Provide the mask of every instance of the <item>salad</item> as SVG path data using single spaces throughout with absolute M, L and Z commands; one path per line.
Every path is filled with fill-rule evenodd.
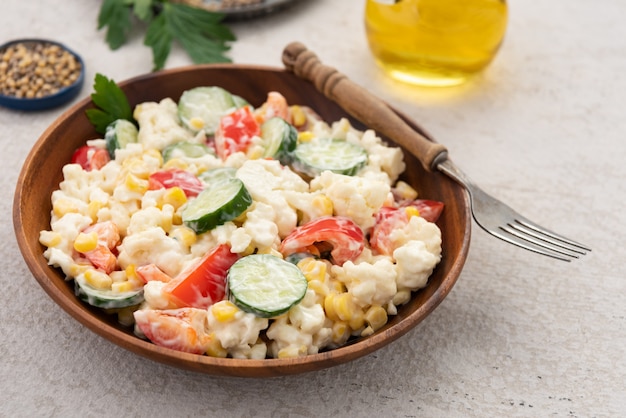
M 76 296 L 88 304 L 115 315 L 139 337 L 171 349 L 210 356 L 259 359 L 303 356 L 343 346 L 350 339 L 370 335 L 383 327 L 400 306 L 410 300 L 412 292 L 424 287 L 441 257 L 441 233 L 436 223 L 444 203 L 419 198 L 416 190 L 398 178 L 405 168 L 401 149 L 386 145 L 373 130 L 358 131 L 345 119 L 326 123 L 310 108 L 289 103 L 278 91 L 269 92 L 266 101 L 257 107 L 218 86 L 201 86 L 185 91 L 177 103 L 170 98 L 136 105 L 130 117 L 111 120 L 100 139 L 86 141 L 63 168 L 63 180 L 52 195 L 51 228 L 40 233 L 46 259 L 74 283 Z

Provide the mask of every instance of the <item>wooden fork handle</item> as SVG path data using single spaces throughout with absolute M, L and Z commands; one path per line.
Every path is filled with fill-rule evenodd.
M 286 69 L 292 72 L 296 75 L 313 83 L 317 89 L 327 97 L 338 104 L 348 113 L 378 133 L 394 141 L 416 157 L 427 171 L 434 171 L 439 163 L 447 159 L 447 149 L 442 145 L 431 141 L 411 127 L 383 101 L 349 79 L 343 74 L 334 68 L 323 64 L 314 53 L 309 50 L 302 43 L 294 42 L 287 45 L 283 51 L 282 60 Z

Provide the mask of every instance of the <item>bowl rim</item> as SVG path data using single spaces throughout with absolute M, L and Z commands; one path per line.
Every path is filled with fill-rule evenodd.
M 243 359 L 221 358 L 185 353 L 158 346 L 107 324 L 91 314 L 84 314 L 90 310 L 84 304 L 70 303 L 54 283 L 56 279 L 51 278 L 53 267 L 49 266 L 42 253 L 29 246 L 24 230 L 23 201 L 28 191 L 24 189 L 24 180 L 28 175 L 28 168 L 42 148 L 48 135 L 65 119 L 91 103 L 91 98 L 87 97 L 78 102 L 59 116 L 40 136 L 25 159 L 17 180 L 13 204 L 13 218 L 14 230 L 21 253 L 30 271 L 47 294 L 74 319 L 95 333 L 115 344 L 148 359 L 179 368 L 217 376 L 250 377 L 272 377 L 299 374 L 324 369 L 363 357 L 403 336 L 429 315 L 447 296 L 458 279 L 468 254 L 471 234 L 471 217 L 468 194 L 461 186 L 442 175 L 445 180 L 462 192 L 464 212 L 462 218 L 464 225 L 460 250 L 441 284 L 427 300 L 402 320 L 365 338 L 360 338 L 341 347 L 302 357 L 281 359 Z M 132 77 L 118 83 L 121 88 L 145 79 L 167 74 L 184 73 L 191 71 L 218 69 L 233 69 L 256 70 L 287 73 L 284 69 L 270 66 L 241 64 L 201 64 L 174 68 Z M 397 113 L 431 140 L 431 136 L 402 113 L 392 108 Z
M 54 40 L 42 38 L 21 38 L 8 41 L 0 45 L 0 52 L 12 45 L 23 43 L 40 43 L 57 45 L 74 56 L 81 66 L 79 75 L 76 81 L 70 85 L 60 88 L 56 93 L 39 98 L 18 98 L 13 96 L 0 93 L 0 106 L 18 110 L 41 110 L 56 107 L 68 102 L 74 98 L 79 92 L 84 82 L 86 70 L 83 58 L 72 49 L 60 42 Z

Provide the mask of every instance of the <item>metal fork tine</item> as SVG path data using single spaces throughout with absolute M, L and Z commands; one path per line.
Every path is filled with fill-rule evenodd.
M 588 251 L 592 251 L 591 248 L 551 231 L 544 228 L 540 227 L 527 219 L 520 216 L 516 221 L 521 224 L 530 229 L 534 231 L 567 244 L 573 247 L 576 247 L 581 250 Z M 585 252 L 581 253 L 585 255 Z
M 483 228 L 489 233 L 496 237 L 501 239 L 509 243 L 533 252 L 554 258 L 563 261 L 570 262 L 572 258 L 578 258 L 578 255 L 569 255 L 567 256 L 563 255 L 559 252 L 553 251 L 543 246 L 536 245 L 531 242 L 524 240 L 519 238 L 514 235 L 505 234 L 494 230 L 490 230 Z M 503 233 L 506 230 L 502 229 Z
M 516 219 L 515 222 L 509 223 L 510 227 L 522 233 L 547 243 L 556 247 L 582 255 L 586 254 L 582 247 L 572 244 L 568 241 L 558 238 L 557 238 L 543 230 L 532 226 L 526 222 Z
M 579 257 L 580 253 L 576 253 L 568 250 L 564 248 L 555 246 L 545 241 L 535 238 L 531 235 L 525 234 L 523 230 L 515 229 L 510 224 L 505 226 L 501 226 L 500 228 L 515 237 L 542 248 L 542 249 L 558 253 L 568 257 L 577 258 Z

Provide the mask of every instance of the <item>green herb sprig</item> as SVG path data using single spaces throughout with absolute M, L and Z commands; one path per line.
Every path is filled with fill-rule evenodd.
M 134 122 L 132 110 L 126 95 L 113 79 L 109 79 L 104 75 L 97 73 L 94 80 L 94 93 L 91 94 L 92 101 L 97 108 L 86 109 L 86 115 L 98 133 L 104 134 L 108 125 L 119 119 L 125 119 Z
M 225 54 L 230 48 L 229 42 L 235 41 L 236 37 L 228 27 L 221 22 L 226 15 L 166 0 L 103 0 L 98 17 L 98 31 L 106 27 L 106 42 L 112 50 L 116 50 L 126 43 L 134 22 L 138 20 L 147 25 L 144 44 L 152 49 L 154 71 L 162 69 L 169 55 L 173 41 L 178 41 L 187 52 L 194 63 L 205 63 L 232 62 Z

